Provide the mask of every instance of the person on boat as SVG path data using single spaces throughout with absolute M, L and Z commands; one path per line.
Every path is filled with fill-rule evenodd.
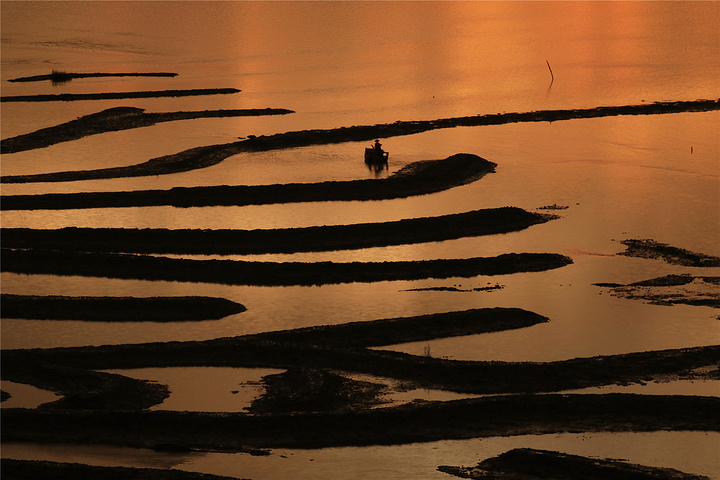
M 373 147 L 376 153 L 380 154 L 383 152 L 381 143 L 376 139 Z

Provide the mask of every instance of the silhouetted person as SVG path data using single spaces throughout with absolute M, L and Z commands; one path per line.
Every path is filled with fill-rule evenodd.
M 380 140 L 375 140 L 375 142 L 373 148 L 374 148 L 376 153 L 383 153 L 382 146 L 379 141 Z

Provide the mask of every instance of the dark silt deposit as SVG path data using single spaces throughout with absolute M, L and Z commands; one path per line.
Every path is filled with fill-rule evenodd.
M 680 265 L 694 267 L 720 267 L 720 257 L 713 256 L 694 252 L 655 241 L 651 239 L 630 239 L 619 242 L 626 246 L 626 251 L 619 254 L 624 256 L 663 260 L 670 264 Z
M 150 297 L 146 298 L 130 297 L 89 297 L 43 296 L 3 294 L 0 297 L 3 318 L 70 320 L 117 322 L 136 322 L 140 321 L 163 322 L 211 320 L 246 311 L 245 306 L 223 298 L 203 297 Z
M 436 129 L 469 126 L 493 125 L 522 122 L 555 121 L 582 118 L 589 118 L 622 115 L 643 115 L 716 110 L 720 108 L 720 100 L 697 100 L 676 102 L 661 102 L 649 104 L 601 107 L 585 109 L 534 111 L 536 112 L 490 114 L 423 121 L 399 121 L 389 124 L 365 125 L 325 129 L 296 131 L 250 138 L 238 142 L 198 147 L 171 155 L 160 157 L 132 166 L 82 171 L 73 171 L 34 175 L 19 176 L 8 179 L 0 177 L 1 182 L 49 182 L 159 175 L 203 168 L 216 164 L 235 154 L 250 151 L 263 151 L 313 145 L 362 141 L 414 134 Z M 235 89 L 215 89 L 232 91 L 219 91 L 210 93 L 235 93 Z M 190 90 L 187 94 L 209 94 L 199 90 Z M 3 102 L 26 97 L 2 97 Z M 134 92 L 138 94 L 158 94 L 163 92 Z M 126 97 L 99 97 L 104 98 L 130 98 Z M 165 91 L 168 96 L 174 91 Z M 59 100 L 63 98 L 52 98 L 49 100 Z
M 19 441 L 105 444 L 149 448 L 160 443 L 183 445 L 195 450 L 239 451 L 249 448 L 313 448 L 394 444 L 503 435 L 543 434 L 568 431 L 648 431 L 661 429 L 717 431 L 720 426 L 717 417 L 720 399 L 708 397 L 611 394 L 605 395 L 565 395 L 546 394 L 497 396 L 455 401 L 414 403 L 388 408 L 330 413 L 325 412 L 260 415 L 230 413 L 65 409 L 1 409 L 4 441 Z
M 305 368 L 290 368 L 285 372 L 263 377 L 266 390 L 264 394 L 252 402 L 249 412 L 255 414 L 267 414 L 313 412 L 335 412 L 347 410 L 360 410 L 379 403 L 377 396 L 386 386 L 379 384 L 353 380 L 321 369 Z
M 186 449 L 238 451 L 282 447 L 313 448 L 333 446 L 387 444 L 459 438 L 569 431 L 630 431 L 699 429 L 713 431 L 720 429 L 720 399 L 711 397 L 622 395 L 586 395 L 531 394 L 588 386 L 644 380 L 670 375 L 707 379 L 707 367 L 720 363 L 720 346 L 585 358 L 549 363 L 457 361 L 375 350 L 368 347 L 416 340 L 528 327 L 548 319 L 524 310 L 495 308 L 308 328 L 202 341 L 2 351 L 2 378 L 49 389 L 66 396 L 36 409 L 1 409 L 4 441 L 55 442 L 105 444 L 152 448 L 157 445 L 178 445 Z M 222 413 L 146 411 L 169 395 L 165 386 L 94 370 L 168 366 L 227 366 L 295 369 L 286 374 L 265 379 L 270 392 L 253 406 L 254 413 Z M 516 393 L 511 395 L 442 402 L 415 402 L 395 407 L 373 409 L 383 385 L 351 380 L 336 371 L 364 373 L 412 382 L 419 386 L 472 393 Z
M 239 480 L 235 477 L 230 477 L 190 472 L 173 469 L 114 467 L 107 467 L 95 466 L 72 463 L 2 459 L 2 471 L 4 480 L 34 480 L 41 479 L 66 480 L 87 480 L 92 479 L 115 480 Z
M 0 153 L 5 154 L 46 147 L 58 143 L 75 140 L 88 136 L 107 132 L 137 128 L 148 126 L 163 122 L 201 118 L 216 118 L 246 116 L 283 115 L 295 112 L 285 109 L 241 109 L 145 113 L 144 109 L 131 107 L 115 107 L 96 113 L 84 116 L 63 124 L 46 128 L 0 141 Z M 4 182 L 11 183 L 15 177 L 5 177 Z
M 512 449 L 498 456 L 484 460 L 474 467 L 440 466 L 437 470 L 460 478 L 473 479 L 517 480 L 565 479 L 572 480 L 578 479 L 589 480 L 710 480 L 708 477 L 683 473 L 674 469 L 643 466 L 618 460 L 591 458 L 559 452 L 526 448 Z
M 197 254 L 251 254 L 341 250 L 448 240 L 466 237 L 504 233 L 521 230 L 557 217 L 528 212 L 516 207 L 504 207 L 433 217 L 414 218 L 391 222 L 264 230 L 196 230 L 84 228 L 70 227 L 56 230 L 4 229 L 0 230 L 4 248 L 30 248 L 68 251 L 146 253 Z
M 77 79 L 89 78 L 112 77 L 175 77 L 179 74 L 168 72 L 139 72 L 117 73 L 103 73 L 99 72 L 91 73 L 77 73 L 53 70 L 51 74 L 38 75 L 9 79 L 8 82 L 27 82 L 50 81 L 54 83 L 61 83 Z
M 387 178 L 346 181 L 341 182 L 335 181 L 304 184 L 285 184 L 250 186 L 177 187 L 167 190 L 30 195 L 1 196 L 1 210 L 63 209 L 170 205 L 178 207 L 248 205 L 258 205 L 297 202 L 386 200 L 433 193 L 473 182 L 494 171 L 496 164 L 473 154 L 456 154 L 442 160 L 416 162 L 408 165 Z M 216 147 L 197 147 L 205 152 L 197 157 L 211 163 Z
M 543 271 L 562 267 L 572 263 L 570 258 L 559 254 L 547 253 L 513 253 L 490 257 L 417 261 L 336 263 L 332 262 L 255 262 L 224 260 L 190 260 L 141 255 L 49 251 L 39 250 L 13 250 L 3 248 L 1 270 L 7 272 L 62 275 L 75 275 L 95 277 L 216 283 L 235 285 L 321 285 L 338 283 L 425 279 L 431 278 L 470 277 L 481 275 L 500 275 L 514 273 Z
M 688 305 L 707 306 L 720 309 L 720 291 L 717 287 L 720 283 L 720 277 L 706 276 L 695 276 L 688 274 L 679 275 L 672 274 L 627 284 L 607 283 L 595 283 L 596 286 L 610 288 L 611 294 L 618 297 L 643 300 L 653 304 L 662 305 L 674 305 L 683 304 Z
M 233 88 L 212 88 L 210 89 L 196 89 L 174 90 L 123 92 L 88 93 L 86 94 L 50 94 L 7 96 L 0 97 L 0 102 L 37 102 L 60 101 L 94 100 L 115 99 L 142 98 L 172 97 L 225 94 L 231 94 L 240 92 L 240 90 Z

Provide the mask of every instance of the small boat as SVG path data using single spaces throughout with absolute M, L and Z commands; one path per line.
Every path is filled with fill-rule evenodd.
M 384 151 L 380 149 L 370 147 L 365 149 L 365 163 L 388 163 L 389 152 Z

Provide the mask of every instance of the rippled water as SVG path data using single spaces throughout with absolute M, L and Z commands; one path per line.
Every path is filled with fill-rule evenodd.
M 296 110 L 291 115 L 181 121 L 101 135 L 1 157 L 2 176 L 135 164 L 201 145 L 227 143 L 250 134 L 265 135 L 288 131 L 493 113 L 718 98 L 720 90 L 720 7 L 715 2 L 78 2 L 2 2 L 2 95 L 235 87 L 241 94 L 182 98 L 2 104 L 0 130 L 3 139 L 112 107 L 133 106 L 155 111 L 274 107 Z M 568 206 L 557 220 L 505 235 L 351 251 L 229 257 L 265 261 L 380 261 L 487 256 L 510 252 L 557 252 L 573 257 L 574 264 L 551 272 L 459 279 L 344 284 L 310 287 L 254 287 L 1 273 L 3 293 L 75 295 L 207 295 L 224 297 L 247 305 L 247 312 L 210 322 L 112 324 L 2 319 L 2 348 L 15 348 L 204 339 L 282 329 L 494 306 L 521 307 L 549 317 L 551 322 L 520 330 L 383 347 L 419 354 L 429 347 L 433 355 L 459 359 L 541 361 L 718 343 L 717 310 L 706 307 L 652 305 L 611 296 L 595 282 L 631 282 L 672 273 L 720 275 L 720 269 L 694 269 L 617 256 L 626 238 L 647 238 L 703 253 L 720 255 L 720 116 L 719 112 L 605 118 L 448 129 L 382 140 L 390 155 L 390 174 L 413 161 L 444 158 L 458 152 L 474 153 L 498 164 L 497 171 L 470 185 L 427 196 L 379 202 L 331 202 L 243 207 L 90 209 L 62 211 L 2 212 L 2 227 L 275 228 L 385 221 L 511 205 L 533 210 L 552 204 Z M 440 478 L 434 467 L 443 463 L 468 464 L 516 445 L 564 448 L 573 453 L 629 458 L 719 477 L 717 461 L 707 466 L 704 452 L 719 443 L 715 434 L 658 433 L 544 436 L 359 449 L 331 449 L 264 458 L 210 455 L 182 460 L 184 469 L 278 479 L 291 470 L 315 479 L 335 471 L 329 465 L 372 478 L 407 478 L 407 472 L 419 472 L 417 478 Z M 128 190 L 223 184 L 265 184 L 373 178 L 361 159 L 364 141 L 234 156 L 208 169 L 163 176 L 47 184 L 2 184 L 2 194 Z M 7 82 L 9 78 L 48 73 L 52 68 L 69 71 L 169 71 L 181 74 L 175 78 L 94 78 L 60 84 Z M 503 289 L 490 292 L 407 291 L 416 288 L 451 286 L 468 289 L 501 284 Z M 675 462 L 675 446 L 692 445 L 686 460 Z M 386 458 L 381 470 L 368 471 L 366 458 Z M 112 463 L 126 454 L 108 450 Z M 84 461 L 81 451 L 66 454 Z M 493 443 L 491 450 L 472 450 Z

